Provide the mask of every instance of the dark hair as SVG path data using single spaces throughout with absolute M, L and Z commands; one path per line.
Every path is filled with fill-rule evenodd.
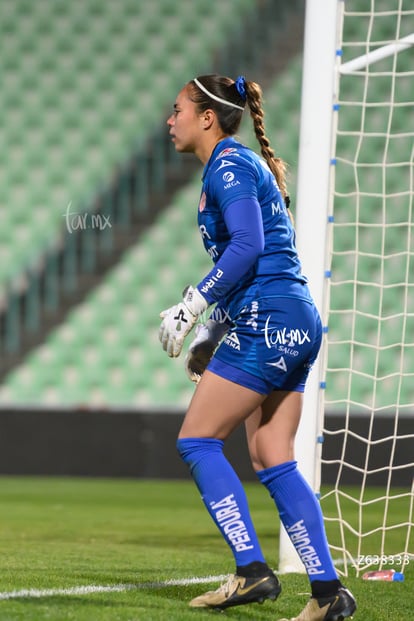
M 240 93 L 236 86 L 236 82 L 230 78 L 213 74 L 197 77 L 198 81 L 212 94 L 232 104 L 243 107 L 247 103 L 253 123 L 255 134 L 260 146 L 261 153 L 276 179 L 283 197 L 287 198 L 286 175 L 286 163 L 280 158 L 275 156 L 265 132 L 264 119 L 264 112 L 262 106 L 262 91 L 260 85 L 251 81 L 244 80 L 245 100 Z M 243 110 L 239 109 L 218 101 L 210 97 L 199 88 L 193 79 L 188 85 L 191 99 L 197 106 L 200 113 L 209 108 L 215 111 L 221 128 L 226 135 L 234 135 L 238 131 L 242 118 Z

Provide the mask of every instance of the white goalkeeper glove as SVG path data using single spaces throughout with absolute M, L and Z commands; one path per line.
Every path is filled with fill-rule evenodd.
M 164 350 L 171 357 L 178 357 L 181 352 L 185 338 L 191 330 L 201 314 L 208 308 L 209 304 L 206 299 L 202 296 L 198 289 L 188 286 L 184 292 L 183 296 L 183 301 L 172 307 L 161 312 L 159 316 L 163 319 L 159 331 L 159 339 Z
M 200 381 L 201 377 L 207 366 L 217 346 L 222 338 L 229 328 L 228 324 L 210 319 L 204 324 L 199 324 L 196 328 L 195 337 L 189 347 L 185 360 L 185 370 L 190 380 L 196 383 Z

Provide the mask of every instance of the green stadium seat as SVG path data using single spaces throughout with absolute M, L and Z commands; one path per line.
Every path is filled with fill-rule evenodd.
M 52 154 L 45 181 L 50 195 L 66 197 L 61 204 L 42 195 L 42 185 L 33 180 L 28 190 L 17 194 L 16 187 L 24 187 L 25 171 L 8 168 L 8 180 L 0 190 L 0 203 L 8 204 L 12 195 L 18 224 L 31 227 L 33 221 L 27 218 L 27 206 L 45 204 L 43 221 L 55 229 L 69 201 L 91 195 L 113 163 L 112 154 L 120 159 L 149 127 L 158 124 L 185 80 L 202 71 L 213 45 L 239 24 L 238 19 L 256 6 L 251 0 L 221 2 L 213 11 L 209 0 L 200 0 L 183 14 L 180 3 L 170 0 L 150 1 L 123 0 L 119 5 L 97 1 L 82 4 L 56 3 L 49 15 L 43 0 L 31 5 L 25 25 L 18 24 L 20 13 L 9 8 L 11 52 L 4 61 L 7 71 L 6 107 L 16 109 L 7 126 L 6 144 L 14 145 L 13 162 L 35 165 L 41 152 Z M 158 342 L 159 311 L 177 302 L 185 285 L 196 282 L 211 266 L 201 246 L 195 220 L 201 182 L 199 173 L 183 192 L 178 193 L 165 211 L 105 279 L 29 357 L 0 386 L 0 401 L 142 407 L 171 405 L 184 407 L 195 389 L 184 374 L 183 359 L 169 360 Z M 389 348 L 390 359 L 401 354 L 396 344 L 401 327 L 399 317 L 391 317 L 402 294 L 392 287 L 381 294 L 375 284 L 382 278 L 394 285 L 393 277 L 404 268 L 406 257 L 389 258 L 382 266 L 376 256 L 382 233 L 355 226 L 355 174 L 352 164 L 343 162 L 353 151 L 356 141 L 339 137 L 337 146 L 338 162 L 336 170 L 338 189 L 335 230 L 329 326 L 328 389 L 333 398 L 343 395 L 350 388 L 353 401 L 372 402 L 376 364 L 376 351 L 368 346 L 356 348 L 352 371 L 341 368 L 350 361 L 350 338 L 360 338 L 374 345 L 378 340 L 376 316 L 385 312 L 391 318 L 384 320 L 379 345 Z M 302 58 L 295 59 L 265 93 L 266 131 L 278 153 L 291 164 L 290 187 L 294 193 L 297 160 Z M 41 76 L 39 91 L 31 99 L 33 108 L 28 114 L 21 107 L 21 84 L 32 76 L 18 77 L 20 64 L 16 61 L 16 32 L 27 32 L 29 22 L 38 34 L 36 47 L 30 41 L 27 46 L 34 55 L 33 64 L 51 74 Z M 365 197 L 360 209 L 365 223 L 382 222 L 383 212 L 374 193 Z M 359 130 L 362 111 L 356 106 L 342 106 L 339 115 L 339 128 Z M 378 139 L 365 141 L 360 158 L 367 163 L 376 161 Z M 242 141 L 258 150 L 250 118 L 246 119 L 240 131 Z M 397 382 L 392 376 L 377 386 L 376 400 L 379 405 L 388 402 L 387 390 Z M 389 227 L 385 241 L 391 252 L 401 246 L 401 229 Z M 384 112 L 378 108 L 366 118 L 366 129 L 373 131 L 380 127 Z M 375 317 L 354 320 L 349 310 L 355 290 L 358 307 Z M 390 222 L 404 209 L 404 203 L 393 197 L 392 208 L 386 215 Z M 364 182 L 370 192 L 380 181 L 375 169 L 368 171 Z M 392 168 L 386 173 L 390 190 L 398 191 L 398 176 Z M 366 252 L 357 262 L 353 250 L 357 233 L 361 249 Z M 383 80 L 371 78 L 371 85 L 384 95 L 386 91 Z M 47 110 L 50 120 L 39 132 L 42 109 Z M 358 287 L 346 282 L 357 274 L 359 280 L 371 286 Z M 414 352 L 407 348 L 405 364 L 412 367 Z M 397 156 L 398 145 L 389 145 L 390 162 Z M 10 249 L 0 244 L 0 257 L 11 257 Z M 60 151 L 60 130 L 64 128 L 65 143 Z M 16 226 L 0 212 L 7 228 Z M 54 206 L 54 215 L 49 218 L 47 204 Z M 414 287 L 408 294 L 411 306 L 414 302 Z M 80 34 L 78 41 L 68 36 L 74 31 Z M 402 117 L 395 121 L 401 127 L 406 123 Z M 388 374 L 381 358 L 381 373 Z M 59 17 L 56 30 L 50 26 Z M 66 68 L 62 76 L 54 73 Z M 402 388 L 408 393 L 408 381 Z
M 17 197 L 17 188 L 29 187 L 10 208 L 25 214 L 29 231 L 33 228 L 33 214 L 40 197 L 33 203 L 31 195 L 35 190 L 37 180 L 25 178 L 34 165 L 48 173 L 48 178 L 38 181 L 44 186 L 43 205 L 53 214 L 57 211 L 55 196 L 66 196 L 75 203 L 91 199 L 105 179 L 112 173 L 114 164 L 124 161 L 138 142 L 160 123 L 160 117 L 170 105 L 185 75 L 191 76 L 192 71 L 204 64 L 220 36 L 225 36 L 253 4 L 253 0 L 246 0 L 241 4 L 233 0 L 214 10 L 206 2 L 191 3 L 186 11 L 169 0 L 134 2 L 123 0 L 116 4 L 96 2 L 66 4 L 45 0 L 29 3 L 23 0 L 0 5 L 0 34 L 3 48 L 0 66 L 4 85 L 0 116 L 4 131 L 4 154 L 13 149 L 13 157 L 3 157 L 7 186 L 15 188 L 12 196 Z M 51 240 L 61 233 L 62 219 L 52 216 L 46 230 Z M 16 272 L 25 268 L 25 264 L 16 264 Z M 177 28 L 171 28 L 169 19 L 173 20 Z M 205 30 L 207 22 L 212 26 Z

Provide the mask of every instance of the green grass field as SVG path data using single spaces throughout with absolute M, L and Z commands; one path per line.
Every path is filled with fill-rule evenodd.
M 231 554 L 211 522 L 192 482 L 2 477 L 0 481 L 0 621 L 61 621 L 65 620 L 88 621 L 194 621 L 206 619 L 273 620 L 298 614 L 307 601 L 309 588 L 305 575 L 290 574 L 282 576 L 283 592 L 276 602 L 232 608 L 223 613 L 188 609 L 188 600 L 204 591 L 218 586 L 218 582 L 195 583 L 195 579 L 212 579 L 234 571 Z M 355 577 L 346 578 L 346 583 L 358 598 L 358 609 L 353 619 L 364 621 L 407 621 L 413 617 L 414 601 L 414 563 L 407 566 L 405 583 L 367 582 Z M 269 564 L 277 569 L 278 519 L 269 496 L 259 484 L 247 484 L 246 488 L 254 520 Z

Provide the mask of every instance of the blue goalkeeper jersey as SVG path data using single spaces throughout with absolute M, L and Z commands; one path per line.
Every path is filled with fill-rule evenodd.
M 211 303 L 218 302 L 226 306 L 237 306 L 253 292 L 263 297 L 275 296 L 296 297 L 310 300 L 306 277 L 303 275 L 295 244 L 295 233 L 284 201 L 274 176 L 265 161 L 250 149 L 230 137 L 218 142 L 204 170 L 202 190 L 198 210 L 198 225 L 205 249 L 214 263 L 214 267 L 198 285 L 200 292 Z

